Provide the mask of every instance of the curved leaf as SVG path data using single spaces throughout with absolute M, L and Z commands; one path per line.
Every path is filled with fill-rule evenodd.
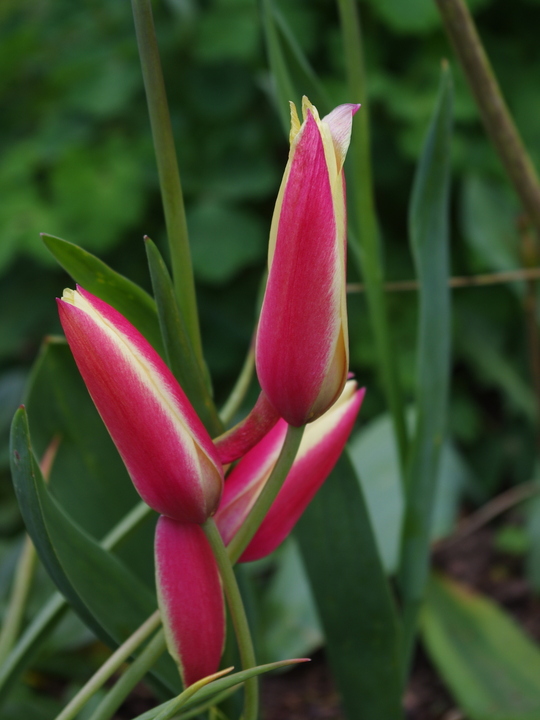
M 20 408 L 14 417 L 11 442 L 12 471 L 15 490 L 27 528 L 42 561 L 54 582 L 86 624 L 112 648 L 124 641 L 155 611 L 157 604 L 153 594 L 119 559 L 102 547 L 68 517 L 47 489 L 32 451 L 25 408 Z M 159 676 L 172 691 L 177 690 L 179 683 L 178 674 L 170 658 L 163 658 L 160 662 Z
M 100 259 L 76 245 L 62 239 L 46 234 L 42 234 L 43 242 L 58 262 L 78 284 L 111 305 L 129 320 L 146 338 L 161 355 L 164 353 L 155 303 L 151 296 L 138 285 L 111 268 Z

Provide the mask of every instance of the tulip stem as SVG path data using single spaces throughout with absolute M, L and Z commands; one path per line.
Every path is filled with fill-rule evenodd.
M 393 420 L 403 478 L 406 461 L 408 442 L 401 388 L 395 359 L 396 355 L 393 351 L 383 284 L 384 273 L 381 261 L 382 253 L 374 199 L 370 151 L 369 120 L 360 21 L 358 8 L 355 0 L 338 0 L 350 95 L 349 102 L 361 102 L 362 107 L 355 117 L 353 137 L 351 143 L 351 167 L 354 173 L 352 186 L 358 233 L 358 237 L 352 248 L 365 282 L 366 295 L 380 364 L 381 379 Z
M 243 366 L 229 397 L 223 406 L 219 413 L 221 420 L 226 427 L 231 422 L 234 416 L 239 409 L 249 388 L 252 379 L 255 366 L 255 358 L 253 344 L 252 343 L 246 356 Z
M 175 288 L 179 304 L 194 351 L 199 363 L 203 368 L 203 359 L 193 274 L 182 188 L 167 99 L 150 0 L 132 0 L 132 5 L 138 46 L 146 95 L 157 164 Z
M 269 478 L 247 517 L 236 534 L 227 547 L 227 551 L 232 563 L 236 563 L 254 536 L 280 490 L 294 462 L 304 432 L 305 426 L 297 428 L 289 425 L 282 449 L 276 464 Z
M 5 661 L 15 642 L 19 632 L 26 609 L 26 603 L 33 579 L 37 556 L 32 540 L 26 534 L 18 563 L 16 568 L 12 592 L 3 620 L 0 636 L 0 666 Z
M 156 611 L 115 651 L 73 698 L 55 720 L 72 720 L 87 702 L 121 666 L 146 639 L 158 628 L 161 622 L 159 611 Z
M 120 706 L 132 690 L 166 650 L 166 644 L 164 630 L 160 629 L 136 659 L 117 682 L 105 696 L 88 720 L 109 720 Z
M 219 569 L 222 582 L 236 636 L 243 669 L 248 669 L 256 666 L 255 653 L 242 599 L 235 576 L 232 564 L 218 529 L 213 519 L 209 518 L 202 527 L 211 546 Z M 243 720 L 256 720 L 258 713 L 258 678 L 251 678 L 245 682 L 244 709 Z

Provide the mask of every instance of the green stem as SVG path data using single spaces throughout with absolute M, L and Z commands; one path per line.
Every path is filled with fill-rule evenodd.
M 256 663 L 253 645 L 242 599 L 231 562 L 218 529 L 213 519 L 209 518 L 202 526 L 210 544 L 217 562 L 237 640 L 243 669 L 255 667 Z M 256 720 L 258 713 L 258 678 L 251 678 L 245 682 L 244 711 L 243 720 Z
M 133 653 L 159 626 L 161 621 L 159 611 L 156 611 L 119 647 L 80 690 L 57 717 L 56 720 L 72 720 L 88 701 L 121 666 Z
M 133 689 L 163 653 L 166 649 L 165 635 L 163 629 L 160 629 L 146 647 L 107 694 L 90 717 L 89 720 L 110 720 L 118 708 Z
M 379 360 L 383 386 L 392 415 L 403 478 L 407 453 L 408 443 L 401 389 L 391 340 L 383 282 L 382 255 L 374 201 L 370 151 L 369 121 L 360 20 L 355 0 L 338 0 L 350 95 L 350 102 L 362 102 L 362 109 L 356 114 L 350 154 L 354 173 L 352 185 L 358 232 L 355 255 L 365 282 L 366 292 Z
M 461 0 L 436 0 L 445 28 L 459 59 L 481 114 L 484 125 L 525 210 L 540 234 L 540 184 L 538 176 L 507 106 L 494 72 L 477 31 L 474 21 L 466 4 Z
M 171 258 L 174 283 L 179 304 L 196 356 L 202 367 L 203 359 L 193 274 L 182 190 L 175 146 L 168 106 L 150 0 L 132 0 L 132 5 L 136 32 L 156 157 Z
M 4 663 L 11 650 L 20 631 L 33 578 L 37 557 L 35 549 L 30 537 L 26 535 L 14 578 L 13 588 L 0 633 L 0 666 Z
M 232 564 L 236 563 L 254 536 L 280 490 L 293 464 L 304 432 L 305 426 L 298 428 L 289 426 L 283 447 L 276 464 L 269 478 L 247 517 L 236 534 L 226 548 Z
M 57 625 L 69 608 L 68 603 L 62 595 L 55 593 L 25 631 L 0 668 L 0 703 L 5 699 L 12 684 L 30 663 L 38 651 L 41 643 Z M 106 550 L 110 550 L 119 546 L 121 542 L 129 536 L 152 511 L 145 503 L 141 502 L 122 519 L 101 542 L 101 546 Z
M 119 546 L 121 542 L 125 541 L 153 511 L 146 503 L 140 501 L 134 508 L 123 517 L 119 522 L 103 539 L 100 544 L 105 550 L 110 550 Z
M 219 413 L 221 420 L 226 427 L 231 421 L 241 405 L 246 394 L 252 379 L 255 366 L 255 358 L 253 344 L 252 343 L 245 359 L 244 364 L 233 389 L 229 397 Z

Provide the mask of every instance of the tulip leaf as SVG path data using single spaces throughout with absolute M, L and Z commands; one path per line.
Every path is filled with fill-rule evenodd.
M 288 137 L 290 122 L 289 102 L 294 101 L 298 110 L 300 106 L 302 97 L 304 93 L 323 115 L 330 111 L 330 100 L 282 14 L 273 0 L 263 0 L 262 7 L 262 18 L 270 66 L 276 86 L 278 109 L 285 131 Z
M 48 490 L 32 450 L 26 410 L 21 407 L 14 416 L 11 443 L 12 474 L 16 494 L 27 529 L 35 545 L 40 558 L 52 579 L 80 617 L 102 640 L 112 647 L 121 643 L 139 627 L 156 609 L 155 595 L 113 554 L 105 550 L 67 515 Z M 164 657 L 159 660 L 159 677 L 167 688 L 178 691 L 179 680 L 178 674 L 170 658 Z
M 433 576 L 428 585 L 426 600 L 421 616 L 422 635 L 430 656 L 468 718 L 472 720 L 537 720 L 540 716 L 540 647 L 531 641 L 511 618 L 490 600 L 447 578 Z
M 155 303 L 151 296 L 138 285 L 114 270 L 101 260 L 77 245 L 51 235 L 43 234 L 42 240 L 59 263 L 79 285 L 111 305 L 129 320 L 144 336 L 163 357 L 163 347 Z
M 32 371 L 25 398 L 34 449 L 38 458 L 42 457 L 54 437 L 60 440 L 50 476 L 51 491 L 70 517 L 96 538 L 102 538 L 132 508 L 139 499 L 123 463 L 90 397 L 73 359 L 70 348 L 62 338 L 46 338 Z M 134 556 L 133 568 L 153 586 L 153 555 L 151 551 L 145 555 L 140 543 L 133 551 Z M 152 531 L 148 529 L 142 542 L 152 545 Z
M 417 351 L 416 424 L 406 475 L 406 503 L 403 530 L 399 577 L 404 609 L 404 649 L 407 659 L 411 655 L 416 629 L 417 618 L 428 574 L 431 529 L 440 456 L 445 436 L 450 368 L 451 304 L 448 284 L 449 270 L 449 221 L 450 153 L 452 126 L 452 80 L 449 66 L 445 63 L 442 70 L 439 96 L 415 177 L 411 199 L 409 220 L 410 240 L 419 283 L 419 317 Z
M 223 430 L 201 368 L 198 363 L 182 316 L 177 302 L 173 284 L 164 261 L 158 249 L 151 239 L 145 238 L 146 250 L 164 346 L 167 363 L 199 416 L 212 436 L 220 435 Z
M 368 720 L 372 718 L 401 719 L 401 679 L 399 637 L 397 619 L 389 584 L 385 576 L 361 487 L 348 456 L 344 453 L 334 470 L 305 512 L 295 530 L 327 642 L 327 653 L 349 720 Z
M 182 717 L 182 713 L 192 710 L 218 695 L 236 686 L 241 687 L 242 683 L 249 679 L 260 675 L 305 661 L 307 659 L 289 659 L 275 662 L 258 666 L 231 674 L 218 679 L 204 686 L 182 705 L 175 717 Z M 153 720 L 156 716 L 175 705 L 177 699 L 175 698 L 134 718 L 134 720 Z

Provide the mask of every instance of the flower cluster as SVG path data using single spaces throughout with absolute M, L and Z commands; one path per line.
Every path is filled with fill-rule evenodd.
M 145 339 L 120 313 L 82 288 L 67 290 L 58 302 L 61 322 L 81 375 L 142 499 L 159 514 L 155 544 L 158 597 L 171 655 L 176 658 L 186 686 L 217 670 L 226 631 L 220 576 L 202 525 L 212 515 L 227 546 L 242 526 L 270 476 L 284 444 L 288 425 L 307 426 L 297 456 L 277 497 L 239 561 L 253 561 L 270 553 L 284 540 L 338 460 L 356 420 L 363 397 L 354 380 L 348 380 L 348 351 L 345 288 L 346 224 L 343 166 L 357 105 L 341 105 L 322 120 L 310 102 L 304 99 L 302 124 L 292 104 L 291 150 L 272 221 L 269 252 L 269 275 L 256 340 L 256 368 L 263 392 L 251 422 L 213 442 L 167 365 Z M 239 462 L 227 473 L 228 464 L 240 456 Z

